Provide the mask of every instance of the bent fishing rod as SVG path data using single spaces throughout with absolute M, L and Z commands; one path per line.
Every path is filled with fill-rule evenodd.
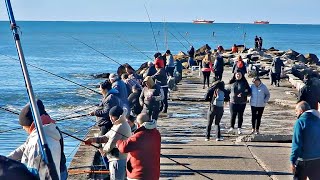
M 145 9 L 148 16 L 149 21 L 151 29 L 152 29 L 153 37 L 155 42 L 157 53 L 159 50 L 158 45 L 156 39 L 153 26 L 148 12 L 146 5 L 144 4 Z
M 30 102 L 33 118 L 34 116 L 34 122 L 37 132 L 39 140 L 38 143 L 41 150 L 43 160 L 48 167 L 50 176 L 54 180 L 59 180 L 59 178 L 53 159 L 52 154 L 47 142 L 44 132 L 42 122 L 40 118 L 40 115 L 36 100 L 31 82 L 23 51 L 17 26 L 12 9 L 11 3 L 10 0 L 5 0 L 8 15 L 10 22 L 10 28 L 11 28 L 16 47 L 20 62 L 21 68 L 23 75 L 26 87 L 27 92 Z
M 32 67 L 47 73 L 54 76 L 62 79 L 66 81 L 70 82 L 86 89 L 98 94 L 102 95 L 101 93 L 93 89 L 80 84 L 74 81 L 68 79 L 59 75 L 53 73 L 49 71 L 42 68 L 36 66 L 29 63 L 25 63 L 28 65 Z M 7 55 L 0 53 L 0 54 L 9 58 L 13 60 L 19 61 L 21 61 L 17 59 Z

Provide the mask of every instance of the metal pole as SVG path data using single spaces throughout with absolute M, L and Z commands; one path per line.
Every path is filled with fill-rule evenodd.
M 52 155 L 47 143 L 43 129 L 43 127 L 38 108 L 35 98 L 31 82 L 25 60 L 21 44 L 19 35 L 14 17 L 12 9 L 10 0 L 5 0 L 11 27 L 17 50 L 24 79 L 27 91 L 31 105 L 32 109 L 32 113 L 34 118 L 34 124 L 36 125 L 36 129 L 38 133 L 40 142 L 40 147 L 42 147 L 44 153 L 43 154 L 43 158 L 46 163 L 47 163 L 51 177 L 54 180 L 58 180 L 59 178 L 53 160 Z

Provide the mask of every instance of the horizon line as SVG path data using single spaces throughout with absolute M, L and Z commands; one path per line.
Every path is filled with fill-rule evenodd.
M 105 20 L 107 21 L 101 20 L 17 20 L 15 21 L 26 22 L 106 22 L 125 23 L 149 23 L 149 21 L 111 21 Z M 320 25 L 320 22 L 319 24 L 315 23 L 271 23 L 269 24 L 262 24 L 263 25 Z M 252 22 L 253 23 L 246 22 L 215 22 L 210 25 L 215 24 L 255 24 Z M 166 23 L 184 23 L 193 24 L 193 22 L 181 21 L 166 21 Z M 152 21 L 152 23 L 165 23 L 162 21 Z M 7 20 L 0 20 L 0 22 L 7 22 Z M 260 25 L 260 24 L 256 24 L 256 25 Z M 209 25 L 208 23 L 207 25 Z

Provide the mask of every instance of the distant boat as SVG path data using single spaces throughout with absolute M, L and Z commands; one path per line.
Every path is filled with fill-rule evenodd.
M 193 20 L 193 23 L 198 24 L 211 24 L 215 21 L 213 20 L 214 21 L 210 20 L 198 19 L 197 19 L 198 20 Z
M 269 21 L 254 21 L 254 24 L 269 24 Z

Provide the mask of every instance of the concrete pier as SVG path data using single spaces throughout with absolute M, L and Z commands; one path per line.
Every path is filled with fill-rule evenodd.
M 255 139 L 266 139 L 262 142 L 245 142 L 249 140 L 237 140 L 240 136 L 234 133 L 229 135 L 226 131 L 230 124 L 230 114 L 228 105 L 225 106 L 225 110 L 221 125 L 222 134 L 224 141 L 216 142 L 212 132 L 212 137 L 210 141 L 205 141 L 205 131 L 207 123 L 206 116 L 209 104 L 210 103 L 202 101 L 207 89 L 202 89 L 201 78 L 196 70 L 192 74 L 190 70 L 184 70 L 183 80 L 178 85 L 178 90 L 170 93 L 169 107 L 167 114 L 160 114 L 158 125 L 162 137 L 161 160 L 161 179 L 213 179 L 217 180 L 222 179 L 234 180 L 263 179 L 276 179 L 283 180 L 292 178 L 290 170 L 290 166 L 289 157 L 291 149 L 290 139 L 295 118 L 294 113 L 294 105 L 297 99 L 292 95 L 297 91 L 288 80 L 282 80 L 279 87 L 270 86 L 269 79 L 262 79 L 263 83 L 266 84 L 271 94 L 271 98 L 265 109 L 263 116 L 260 130 L 262 135 L 256 135 Z M 91 166 L 95 150 L 91 147 L 81 145 L 69 168 L 84 166 Z M 243 136 L 247 136 L 251 131 L 251 114 L 250 105 L 247 104 L 244 116 L 243 131 Z M 227 83 L 231 76 L 231 68 L 225 67 L 225 71 L 223 80 Z M 89 177 L 85 174 L 71 175 L 68 179 L 86 179 Z M 92 136 L 98 131 L 94 127 L 87 136 Z M 189 169 L 173 161 L 176 161 L 190 168 Z M 252 80 L 247 78 L 250 85 Z M 278 138 L 269 138 L 273 136 Z

